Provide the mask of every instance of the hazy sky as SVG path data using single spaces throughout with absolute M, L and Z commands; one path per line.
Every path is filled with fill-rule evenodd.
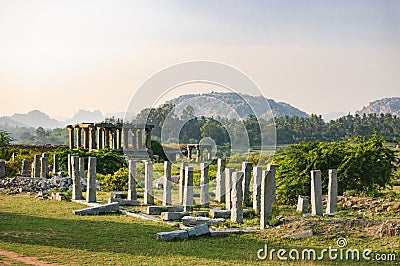
M 0 0 L 0 115 L 10 115 L 15 112 L 24 113 L 34 109 L 39 109 L 54 117 L 70 117 L 80 109 L 100 110 L 104 113 L 125 111 L 136 89 L 149 77 L 164 68 L 181 62 L 195 60 L 210 60 L 228 64 L 250 76 L 261 88 L 265 96 L 291 104 L 309 113 L 354 112 L 373 100 L 385 97 L 400 96 L 400 1 L 396 0 L 323 0 L 229 1 L 98 1 L 40 1 Z

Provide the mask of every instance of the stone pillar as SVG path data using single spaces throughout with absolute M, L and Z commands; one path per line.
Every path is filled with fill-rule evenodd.
M 133 160 L 129 160 L 129 168 L 128 187 L 128 200 L 135 200 L 137 199 L 136 186 L 136 164 L 137 162 Z
M 209 167 L 208 163 L 200 163 L 200 168 L 201 172 L 200 183 L 201 192 L 200 197 L 200 204 L 204 207 L 209 207 L 210 198 L 209 195 Z
M 185 169 L 185 182 L 183 196 L 183 203 L 184 211 L 189 211 L 193 205 L 193 167 L 187 166 Z
M 273 176 L 273 183 L 272 183 L 274 195 L 273 193 L 273 204 L 276 204 L 276 177 L 275 179 L 276 171 L 276 165 L 268 164 L 267 167 L 267 171 L 271 171 Z
M 226 159 L 222 158 L 218 158 L 217 163 L 216 183 L 216 201 L 221 202 L 225 202 L 225 173 Z
M 143 148 L 143 141 L 142 130 L 143 129 L 139 128 L 137 130 L 137 148 L 138 150 L 142 150 Z
M 246 205 L 250 200 L 250 183 L 252 168 L 252 164 L 249 162 L 243 162 L 242 165 L 242 172 L 244 173 L 243 182 L 243 200 L 245 203 Z
M 129 129 L 127 128 L 122 128 L 122 147 L 125 151 L 126 150 L 130 147 L 128 147 L 129 142 L 128 137 Z
M 89 130 L 89 151 L 93 151 L 91 150 L 96 149 L 96 140 L 95 142 L 96 138 L 96 132 L 94 128 L 90 127 Z
M 0 178 L 2 178 L 6 177 L 6 165 L 4 160 L 0 160 Z
M 69 177 L 72 177 L 72 169 L 71 162 L 72 158 L 71 154 L 68 154 L 67 160 L 68 174 Z
M 98 127 L 97 128 L 97 148 L 100 149 L 104 148 L 103 143 L 104 143 L 103 136 L 103 132 L 102 128 Z
M 225 187 L 226 191 L 225 196 L 225 201 L 226 209 L 229 210 L 232 208 L 232 187 L 233 189 L 232 175 L 235 170 L 234 168 L 225 168 Z
M 110 135 L 109 130 L 108 128 L 104 128 L 104 133 L 103 131 L 104 135 L 103 138 L 104 142 L 103 144 L 103 148 L 110 148 Z
M 323 215 L 322 196 L 322 190 L 321 171 L 319 170 L 314 170 L 312 171 L 311 172 L 311 199 L 312 215 Z
M 253 172 L 253 209 L 259 211 L 261 210 L 261 190 L 262 174 L 263 172 L 262 167 L 256 166 L 258 167 L 254 167 Z
M 132 148 L 133 150 L 137 150 L 137 130 L 136 128 L 132 128 L 131 136 L 132 138 Z
M 77 127 L 76 129 L 77 133 L 77 144 L 76 148 L 81 148 L 82 144 L 81 133 L 81 128 Z
M 84 172 L 85 168 L 84 165 L 85 167 L 85 162 L 83 157 L 80 157 L 79 160 L 79 168 L 80 178 L 84 179 L 85 177 Z
M 113 136 L 112 141 L 112 148 L 113 150 L 117 150 L 118 148 L 118 136 L 117 129 L 115 129 L 114 131 L 113 129 L 112 136 Z
M 231 221 L 234 223 L 243 223 L 243 209 L 242 205 L 243 197 L 242 187 L 243 177 L 244 176 L 243 172 L 233 172 L 232 175 L 232 181 L 233 185 L 232 190 L 232 200 L 231 217 Z
M 58 154 L 53 154 L 53 168 L 52 172 L 55 174 L 59 171 L 59 167 Z
M 260 228 L 263 229 L 267 227 L 268 223 L 271 218 L 272 214 L 272 211 L 273 197 L 275 193 L 274 185 L 273 185 L 275 181 L 274 182 L 275 177 L 272 171 L 262 171 L 261 190 L 261 196 L 260 217 Z
M 68 127 L 69 139 L 69 148 L 72 149 L 75 147 L 74 138 L 74 128 L 72 127 Z
M 188 162 L 184 162 L 181 164 L 180 171 L 179 188 L 178 186 L 179 194 L 179 204 L 183 204 L 183 197 L 185 181 L 185 170 L 188 165 Z
M 83 199 L 82 195 L 82 191 L 80 175 L 79 168 L 79 157 L 77 156 L 71 156 L 71 168 L 73 185 L 72 188 L 72 199 L 75 200 L 81 200 Z
M 121 129 L 117 128 L 116 131 L 116 149 L 119 149 L 117 150 L 121 149 L 122 145 L 121 140 L 122 138 L 121 133 Z
M 153 179 L 153 163 L 150 161 L 146 161 L 145 164 L 145 180 L 144 199 L 144 204 L 150 204 L 150 205 L 154 204 L 153 184 L 152 185 Z
M 29 167 L 30 163 L 28 159 L 24 159 L 22 162 L 22 167 L 21 174 L 23 177 L 27 177 L 30 176 L 29 170 L 30 166 Z
M 308 213 L 309 203 L 309 197 L 307 196 L 298 195 L 300 196 L 298 198 L 297 211 L 304 213 Z
M 149 128 L 145 128 L 145 139 L 146 147 L 147 149 L 151 149 L 151 132 Z
M 87 189 L 86 198 L 87 202 L 96 202 L 96 166 L 97 158 L 95 157 L 89 157 L 88 160 L 88 164 L 87 183 Z
M 40 177 L 41 169 L 41 158 L 39 154 L 36 154 L 34 157 L 34 168 L 32 172 L 34 178 L 35 177 Z
M 89 128 L 83 128 L 84 134 L 84 146 L 83 144 L 84 149 L 89 149 Z
M 164 164 L 164 170 L 163 189 L 163 198 L 162 203 L 163 201 L 163 206 L 167 206 L 172 204 L 172 200 L 171 193 L 172 188 L 171 169 L 171 162 L 167 161 L 165 161 Z
M 329 169 L 329 175 L 328 192 L 328 196 L 326 212 L 327 214 L 331 214 L 337 211 L 337 196 L 338 192 L 337 191 L 338 187 L 337 178 L 337 170 L 335 169 Z

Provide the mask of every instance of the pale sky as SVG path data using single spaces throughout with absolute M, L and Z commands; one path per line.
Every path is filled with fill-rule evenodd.
M 172 1 L 54 1 L 34 1 L 0 0 L 0 116 L 27 112 L 36 108 L 54 117 L 72 117 L 79 109 L 100 110 L 104 113 L 125 111 L 135 90 L 152 75 L 169 66 L 182 62 L 196 60 L 210 60 L 227 64 L 238 69 L 253 79 L 259 86 L 266 97 L 286 102 L 308 113 L 354 112 L 375 99 L 400 95 L 400 0 L 331 0 L 221 1 Z

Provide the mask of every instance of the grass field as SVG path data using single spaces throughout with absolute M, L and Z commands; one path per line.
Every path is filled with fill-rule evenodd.
M 177 242 L 161 242 L 156 240 L 156 232 L 175 230 L 171 226 L 142 220 L 118 214 L 94 216 L 73 216 L 72 210 L 84 207 L 76 203 L 63 201 L 41 200 L 25 194 L 15 195 L 0 194 L 0 251 L 13 253 L 18 258 L 28 258 L 35 266 L 35 261 L 58 264 L 73 265 L 182 265 L 272 265 L 289 264 L 276 259 L 276 253 L 274 261 L 267 260 L 261 261 L 257 259 L 257 251 L 267 244 L 269 249 L 275 249 L 284 248 L 288 250 L 294 248 L 301 250 L 307 248 L 314 248 L 320 251 L 324 248 L 337 248 L 336 241 L 339 236 L 346 237 L 349 245 L 345 248 L 360 249 L 370 248 L 374 253 L 391 253 L 399 251 L 400 241 L 399 237 L 377 238 L 371 237 L 362 228 L 352 227 L 351 231 L 346 225 L 346 220 L 334 224 L 331 218 L 307 218 L 303 223 L 304 229 L 313 229 L 315 235 L 306 239 L 287 239 L 282 237 L 295 227 L 296 223 L 291 226 L 284 226 L 268 229 L 256 234 L 232 235 L 228 237 L 206 237 Z M 327 260 L 315 262 L 307 261 L 292 261 L 291 264 L 310 265 L 323 264 L 340 265 L 367 265 L 366 261 L 331 261 Z M 21 260 L 0 252 L 0 264 L 25 265 Z M 368 265 L 381 265 L 383 262 L 371 261 Z M 397 252 L 397 263 L 400 263 L 400 254 Z M 393 261 L 387 265 L 393 265 Z

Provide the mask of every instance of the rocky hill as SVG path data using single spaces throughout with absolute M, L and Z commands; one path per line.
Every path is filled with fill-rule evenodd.
M 250 106 L 258 116 L 270 116 L 270 112 L 271 110 L 274 116 L 298 116 L 307 117 L 308 114 L 284 102 L 277 102 L 271 99 L 267 99 L 262 96 L 253 96 L 244 94 L 211 92 L 212 93 L 198 94 L 188 94 L 180 96 L 167 102 L 177 105 L 181 104 L 183 108 L 189 105 L 193 107 L 196 113 L 196 106 L 201 106 L 202 113 L 206 113 L 210 116 L 218 116 L 232 118 L 233 113 L 232 111 L 236 112 L 241 118 L 247 117 L 251 112 Z M 266 104 L 267 100 L 271 108 L 270 110 Z M 228 105 L 231 110 L 226 110 Z
M 371 102 L 370 102 L 368 106 L 364 106 L 361 110 L 356 112 L 356 113 L 361 115 L 364 114 L 374 113 L 379 114 L 392 113 L 390 114 L 396 115 L 400 117 L 400 97 L 393 97 L 389 98 L 385 98 Z

